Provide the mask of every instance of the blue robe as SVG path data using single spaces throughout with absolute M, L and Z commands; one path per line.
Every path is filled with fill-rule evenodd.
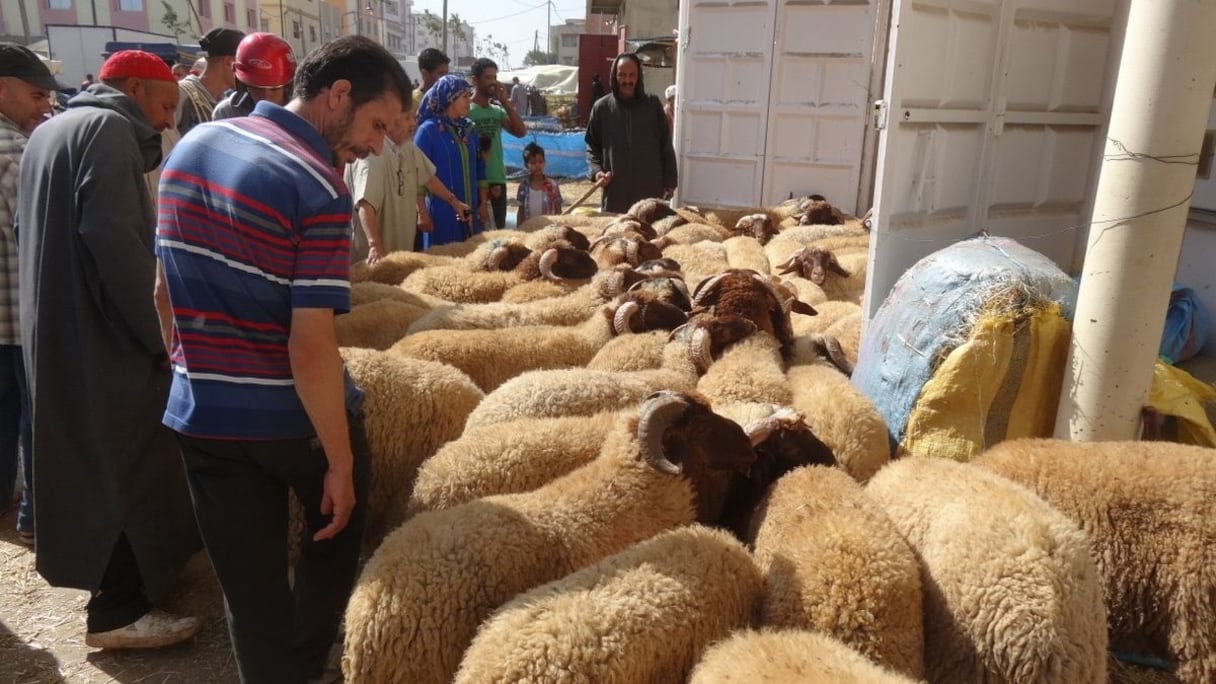
M 426 202 L 434 227 L 431 233 L 423 235 L 423 248 L 466 240 L 471 234 L 482 232 L 482 228 L 477 213 L 479 202 L 479 182 L 485 179 L 485 165 L 479 154 L 477 135 L 471 128 L 463 141 L 458 140 L 449 127 L 438 120 L 432 119 L 420 125 L 414 137 L 415 145 L 429 158 L 436 168 L 436 175 L 444 185 L 471 208 L 474 218 L 472 226 L 458 220 L 454 210 L 448 203 L 428 194 Z

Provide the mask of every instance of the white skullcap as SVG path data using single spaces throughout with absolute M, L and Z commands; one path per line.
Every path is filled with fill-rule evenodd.
M 677 89 L 675 85 L 671 85 L 666 88 L 665 93 L 665 99 L 671 99 L 675 97 L 677 93 Z

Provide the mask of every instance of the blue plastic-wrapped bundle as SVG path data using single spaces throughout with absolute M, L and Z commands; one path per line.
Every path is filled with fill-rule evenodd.
M 1172 290 L 1162 338 L 1158 354 L 1172 365 L 1189 359 L 1196 355 L 1204 345 L 1208 337 L 1211 325 L 1209 314 L 1194 290 L 1176 283 Z
M 979 237 L 954 244 L 920 260 L 900 278 L 866 329 L 853 377 L 853 382 L 873 403 L 888 425 L 893 454 L 904 439 L 907 425 L 923 389 L 948 355 L 970 340 L 978 320 L 995 311 L 1004 311 L 1007 320 L 1016 322 L 1023 311 L 1040 310 L 1046 303 L 1058 307 L 1058 315 L 1070 321 L 1075 309 L 1077 287 L 1071 278 L 1048 258 L 1006 237 Z M 989 398 L 986 405 L 978 408 L 974 420 L 990 420 L 992 413 L 1010 409 Z

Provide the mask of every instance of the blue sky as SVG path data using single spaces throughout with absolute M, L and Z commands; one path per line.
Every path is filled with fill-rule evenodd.
M 504 43 L 508 47 L 511 67 L 519 67 L 526 53 L 532 49 L 535 31 L 540 31 L 541 46 L 544 50 L 546 23 L 546 0 L 448 0 L 448 14 L 455 13 L 473 25 L 479 40 L 490 34 L 495 42 Z M 586 4 L 581 0 L 553 0 L 551 14 L 552 24 L 562 24 L 564 20 L 583 18 Z M 414 0 L 414 10 L 419 12 L 428 10 L 437 15 L 442 13 L 443 0 Z

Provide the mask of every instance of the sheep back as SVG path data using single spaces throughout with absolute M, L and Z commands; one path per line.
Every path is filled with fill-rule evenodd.
M 661 473 L 639 458 L 638 415 L 622 416 L 596 460 L 532 492 L 488 497 L 443 510 L 422 513 L 392 532 L 371 557 L 360 576 L 347 607 L 343 669 L 347 682 L 409 682 L 413 684 L 447 684 L 480 623 L 494 610 L 519 593 L 564 576 L 663 531 L 695 520 L 694 492 L 686 477 Z
M 410 516 L 429 510 L 439 510 L 487 496 L 530 491 L 594 459 L 603 447 L 604 440 L 616 417 L 614 412 L 585 417 L 520 419 L 507 426 L 495 425 L 467 430 L 459 438 L 444 445 L 419 470 L 407 508 Z
M 791 366 L 786 375 L 792 394 L 791 406 L 804 415 L 808 425 L 817 436 L 832 449 L 840 466 L 858 482 L 865 483 L 890 460 L 890 441 L 885 422 L 868 398 L 853 386 L 849 379 L 824 360 L 812 364 Z
M 688 684 L 798 684 L 808 682 L 829 682 L 833 684 L 913 684 L 914 680 L 881 667 L 830 636 L 801 630 L 741 630 L 710 648 L 692 673 Z
M 334 318 L 334 325 L 337 342 L 340 347 L 357 347 L 383 351 L 391 347 L 405 335 L 410 325 L 429 311 L 429 307 L 419 307 L 395 299 L 386 298 L 353 307 L 349 313 L 339 315 Z
M 655 369 L 662 365 L 664 349 L 668 342 L 669 332 L 662 330 L 643 333 L 617 336 L 604 345 L 586 365 L 588 369 L 594 370 L 628 372 Z
M 792 400 L 792 394 L 786 379 L 780 344 L 774 336 L 764 330 L 760 330 L 728 346 L 698 381 L 697 389 L 714 403 L 725 402 L 757 402 L 788 406 Z
M 1075 524 L 1025 488 L 980 467 L 941 459 L 911 458 L 895 462 L 882 469 L 866 486 L 866 493 L 878 503 L 920 558 L 922 574 L 926 677 L 929 681 L 1011 683 L 1105 683 L 1106 675 L 1107 629 L 1099 579 L 1086 536 Z
M 763 275 L 770 275 L 770 263 L 765 253 L 764 246 L 755 238 L 751 236 L 734 236 L 722 242 L 726 250 L 727 258 L 730 268 L 739 268 L 753 270 Z
M 362 414 L 372 460 L 370 474 L 365 538 L 374 542 L 405 519 L 407 501 L 419 466 L 442 446 L 460 435 L 467 417 L 484 395 L 465 375 L 447 366 L 433 362 L 398 358 L 388 353 L 356 349 L 342 349 L 343 359 L 352 378 L 364 391 Z
M 1113 649 L 1132 648 L 1147 641 L 1175 663 L 1175 675 L 1186 684 L 1216 681 L 1216 524 L 1216 454 L 1210 449 L 1162 442 L 1082 443 L 1038 439 L 1003 442 L 989 450 L 975 462 L 1029 488 L 1085 529 L 1102 578 Z
M 762 626 L 805 629 L 830 635 L 880 664 L 917 679 L 924 675 L 924 642 L 919 568 L 915 555 L 884 513 L 865 496 L 860 486 L 840 469 L 817 466 L 799 468 L 781 477 L 771 488 L 752 522 L 756 563 L 765 575 L 765 592 L 758 609 Z
M 525 593 L 502 607 L 481 629 L 466 653 L 454 681 L 458 684 L 533 681 L 644 682 L 664 683 L 684 681 L 706 647 L 747 623 L 760 589 L 760 576 L 747 551 L 728 533 L 692 525 L 658 535 L 573 574 Z

